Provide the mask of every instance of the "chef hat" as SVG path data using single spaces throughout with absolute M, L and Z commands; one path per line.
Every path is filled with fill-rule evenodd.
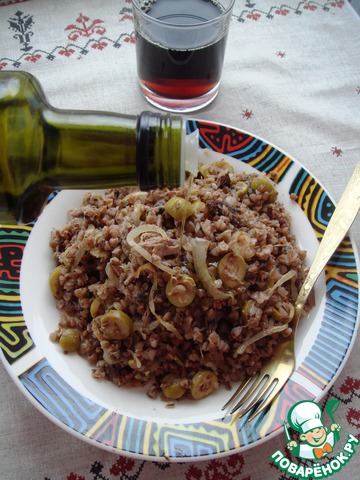
M 315 402 L 309 401 L 303 401 L 294 405 L 290 410 L 288 414 L 288 421 L 291 427 L 297 431 L 302 433 L 306 433 L 311 430 L 315 428 L 323 427 L 322 419 L 322 412 L 319 406 Z

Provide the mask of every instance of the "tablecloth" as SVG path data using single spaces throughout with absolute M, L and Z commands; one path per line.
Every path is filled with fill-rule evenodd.
M 359 3 L 340 0 L 288 0 L 285 4 L 275 0 L 235 0 L 220 91 L 215 101 L 203 110 L 186 116 L 234 126 L 249 132 L 279 147 L 302 163 L 337 202 L 360 156 L 360 25 L 357 13 Z M 130 0 L 47 0 L 0 0 L 0 70 L 23 70 L 33 73 L 40 81 L 50 103 L 59 108 L 96 109 L 135 114 L 150 108 L 139 92 L 136 75 L 134 32 Z M 269 457 L 278 450 L 285 451 L 286 441 L 283 434 L 252 448 L 241 450 L 232 455 L 196 462 L 154 462 L 122 456 L 93 446 L 66 432 L 39 412 L 16 387 L 4 367 L 0 364 L 0 477 L 5 480 L 122 480 L 171 479 L 194 480 L 287 480 L 293 478 L 290 471 L 283 471 Z M 346 364 L 321 402 L 322 408 L 331 397 L 341 401 L 335 418 L 342 428 L 341 437 L 344 445 L 349 434 L 360 441 L 360 344 L 357 338 Z M 342 460 L 340 467 L 333 462 L 333 479 L 359 478 L 360 446 L 355 446 L 355 453 Z M 353 241 L 359 247 L 360 226 L 358 218 L 352 228 Z M 314 478 L 320 478 L 327 473 L 318 469 L 312 473 Z

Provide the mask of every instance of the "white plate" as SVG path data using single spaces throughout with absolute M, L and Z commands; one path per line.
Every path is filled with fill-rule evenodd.
M 65 226 L 68 209 L 81 204 L 85 191 L 65 191 L 58 194 L 45 209 L 33 228 L 21 227 L 2 231 L 3 237 L 11 245 L 16 246 L 16 237 L 21 237 L 26 246 L 21 265 L 20 292 L 21 308 L 17 308 L 18 340 L 2 349 L 4 363 L 15 381 L 38 409 L 62 427 L 94 445 L 120 453 L 153 460 L 168 458 L 180 461 L 202 459 L 226 454 L 252 446 L 279 432 L 286 416 L 283 406 L 304 399 L 319 399 L 331 385 L 342 367 L 350 349 L 356 331 L 358 314 L 357 256 L 349 239 L 344 242 L 329 264 L 327 271 L 316 284 L 316 306 L 299 326 L 296 347 L 297 368 L 271 411 L 250 423 L 242 419 L 230 426 L 231 417 L 221 412 L 221 407 L 229 397 L 229 391 L 222 389 L 199 402 L 182 401 L 170 410 L 163 401 L 150 399 L 139 389 L 118 388 L 110 382 L 94 380 L 91 375 L 91 367 L 86 360 L 76 355 L 64 355 L 59 346 L 49 341 L 49 334 L 56 329 L 60 314 L 49 292 L 48 279 L 53 266 L 49 241 L 51 228 Z M 227 159 L 237 170 L 277 172 L 279 199 L 291 214 L 294 232 L 300 248 L 308 252 L 307 262 L 311 262 L 333 206 L 332 201 L 316 180 L 297 163 L 279 150 L 260 139 L 235 129 L 217 124 L 193 121 L 188 123 L 189 131 L 199 127 L 203 161 L 211 162 L 230 154 Z M 13 307 L 12 297 L 8 295 L 3 308 Z M 292 201 L 288 195 L 293 192 L 298 194 L 298 202 Z

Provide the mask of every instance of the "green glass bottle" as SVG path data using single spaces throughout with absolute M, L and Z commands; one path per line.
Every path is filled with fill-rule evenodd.
M 103 112 L 68 110 L 57 109 L 49 105 L 37 80 L 28 72 L 0 72 L 0 224 L 27 224 L 35 220 L 52 192 L 61 189 L 90 189 L 137 185 L 144 190 L 166 186 L 172 189 L 182 184 L 184 178 L 185 122 L 182 117 L 145 111 L 137 116 Z

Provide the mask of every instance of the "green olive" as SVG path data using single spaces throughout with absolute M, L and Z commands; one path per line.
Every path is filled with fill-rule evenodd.
M 185 275 L 180 275 L 176 276 L 173 276 L 167 284 L 165 290 L 166 295 L 168 299 L 174 306 L 179 307 L 184 307 L 190 304 L 194 300 L 196 292 L 196 284 L 193 278 L 189 276 Z
M 252 189 L 252 190 L 256 190 L 264 192 L 264 191 L 269 193 L 269 203 L 272 203 L 276 201 L 278 194 L 274 186 L 268 178 L 264 177 L 258 177 L 252 180 L 250 185 Z
M 182 383 L 183 383 L 181 379 L 169 374 L 165 376 L 162 382 L 161 387 L 163 393 L 166 398 L 171 399 L 177 399 L 183 396 L 186 390 Z
M 111 310 L 103 315 L 100 320 L 100 329 L 102 333 L 107 339 L 114 340 L 122 340 L 128 338 L 132 334 L 133 330 L 133 322 L 129 316 L 125 312 L 118 310 Z
M 191 385 L 190 389 L 192 397 L 195 399 L 201 399 L 209 395 L 215 391 L 219 387 L 217 374 L 215 372 L 208 370 L 201 370 L 196 373 L 193 377 L 191 381 Z
M 246 194 L 248 190 L 248 186 L 247 183 L 243 182 L 238 182 L 237 185 L 237 189 L 236 193 L 238 197 L 241 197 Z
M 232 288 L 237 288 L 242 284 L 246 274 L 247 268 L 246 262 L 243 257 L 232 252 L 230 252 L 221 259 L 218 264 L 218 274 L 222 281 L 227 287 Z
M 204 165 L 200 170 L 204 178 L 207 178 L 210 174 L 211 167 L 216 167 L 225 170 L 230 173 L 234 173 L 234 169 L 233 166 L 226 161 L 224 160 L 219 160 L 221 161 L 212 162 L 214 163 Z
M 180 220 L 185 217 L 186 218 L 193 214 L 193 209 L 191 203 L 182 197 L 174 196 L 165 203 L 164 207 L 167 213 L 171 216 L 176 220 Z
M 190 204 L 191 206 L 191 211 L 192 211 L 191 215 L 193 215 L 196 213 L 204 210 L 206 206 L 205 203 L 199 200 L 196 201 Z
M 98 316 L 99 315 L 104 313 L 104 306 L 101 299 L 99 297 L 95 297 L 95 299 L 91 302 L 90 309 L 90 313 L 92 318 L 94 318 Z
M 217 161 L 212 163 L 211 166 L 215 166 L 224 170 L 226 170 L 230 173 L 234 173 L 234 169 L 232 165 L 225 160 L 223 159 L 219 161 Z
M 64 271 L 64 266 L 62 265 L 58 265 L 60 266 L 55 267 L 52 271 L 49 278 L 49 284 L 51 292 L 56 299 L 60 299 L 61 295 L 62 289 L 59 283 L 59 279 L 62 273 L 63 275 Z
M 62 349 L 65 353 L 78 351 L 79 348 L 81 343 L 81 336 L 79 331 L 73 328 L 67 328 L 62 332 L 59 340 L 59 344 Z

